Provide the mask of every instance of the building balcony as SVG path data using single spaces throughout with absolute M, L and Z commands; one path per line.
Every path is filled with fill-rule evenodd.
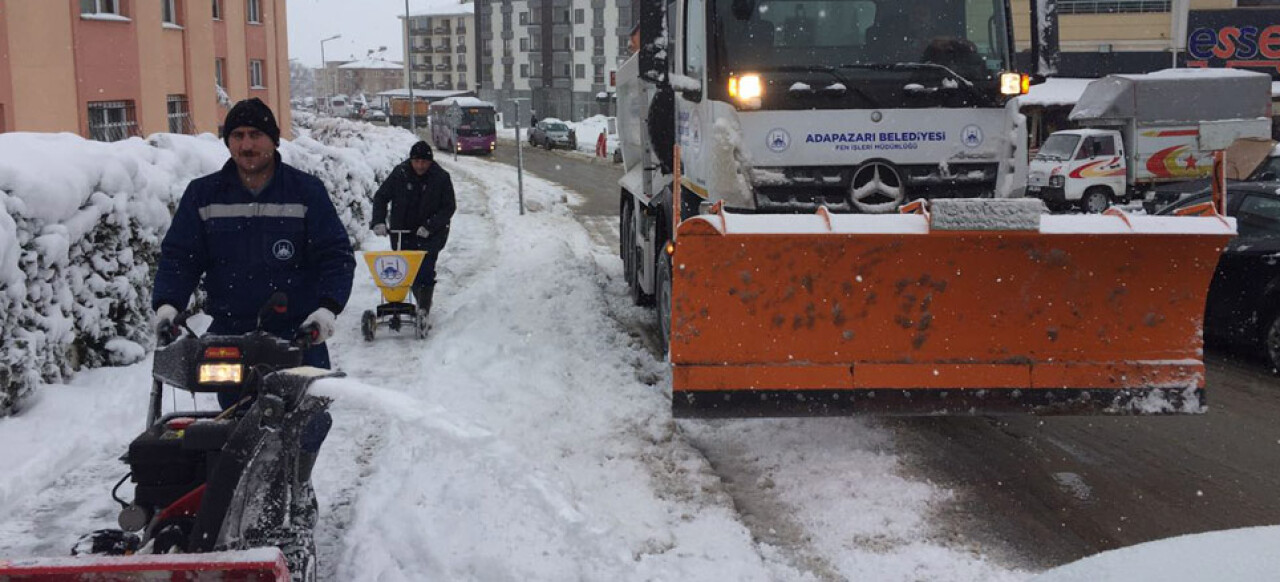
M 450 83 L 446 83 L 440 82 L 442 83 L 437 83 L 434 88 L 438 90 L 447 90 L 451 88 L 451 84 Z
M 444 45 L 435 47 L 435 53 L 451 53 L 452 51 L 451 47 Z
M 431 31 L 435 34 L 442 35 L 446 34 L 450 34 L 450 29 L 447 27 L 436 27 Z
M 457 34 L 466 34 L 467 30 L 465 26 L 460 25 L 455 28 L 454 33 Z
M 440 63 L 435 66 L 435 70 L 441 71 L 448 70 L 452 67 L 450 63 Z
M 467 67 L 465 63 L 458 63 L 455 69 L 457 71 L 463 72 L 467 71 Z

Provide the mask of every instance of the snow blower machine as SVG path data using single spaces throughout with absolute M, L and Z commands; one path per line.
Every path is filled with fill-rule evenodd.
M 278 293 L 260 315 L 258 330 L 242 335 L 196 335 L 187 324 L 185 315 L 179 317 L 180 332 L 160 338 L 154 357 L 153 380 L 146 430 L 132 441 L 122 458 L 130 472 L 112 488 L 112 497 L 120 504 L 119 529 L 101 529 L 81 537 L 72 550 L 73 557 L 0 560 L 0 581 L 93 581 L 98 582 L 160 580 L 314 582 L 316 565 L 313 531 L 317 505 L 310 481 L 299 469 L 299 440 L 309 421 L 326 410 L 330 401 L 307 391 L 315 380 L 340 374 L 301 365 L 303 349 L 310 346 L 311 330 L 302 330 L 294 341 L 286 341 L 262 330 L 262 321 L 285 311 L 287 299 Z M 193 393 L 232 392 L 239 402 L 223 410 L 192 410 L 162 414 L 164 385 Z M 119 497 L 120 488 L 130 478 L 134 484 L 132 501 Z
M 374 341 L 379 327 L 386 327 L 397 332 L 405 325 L 412 326 L 417 339 L 425 339 L 430 328 L 427 313 L 408 300 L 410 290 L 427 251 L 415 250 L 393 250 L 389 251 L 368 251 L 363 253 L 368 267 L 381 293 L 383 303 L 372 310 L 363 311 L 360 330 L 365 341 Z M 401 236 L 413 233 L 407 230 L 395 230 L 390 233 Z

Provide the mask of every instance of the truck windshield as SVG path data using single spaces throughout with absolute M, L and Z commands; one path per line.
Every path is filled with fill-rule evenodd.
M 1068 160 L 1073 155 L 1080 140 L 1080 136 L 1071 134 L 1054 134 L 1049 136 L 1035 156 L 1037 159 L 1058 160 Z
M 801 65 L 839 68 L 843 77 L 853 79 L 882 78 L 888 70 L 899 77 L 919 73 L 921 69 L 866 66 L 908 63 L 931 63 L 945 66 L 967 79 L 977 81 L 993 78 L 1007 66 L 1007 20 L 1003 0 L 730 0 L 711 0 L 714 13 L 710 32 L 715 40 L 713 55 L 720 70 L 727 73 L 754 71 L 758 72 Z

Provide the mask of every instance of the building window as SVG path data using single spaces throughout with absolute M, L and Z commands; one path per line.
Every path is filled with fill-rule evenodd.
M 175 26 L 180 25 L 175 4 L 175 0 L 161 0 L 162 8 L 162 20 L 164 24 L 175 25 Z
M 511 82 L 513 77 L 512 72 L 512 66 L 504 64 L 503 67 L 503 80 L 508 83 Z
M 81 14 L 104 14 L 121 15 L 119 0 L 80 0 Z
M 574 40 L 574 50 L 579 51 L 585 51 L 585 37 L 576 37 Z
M 212 0 L 212 16 L 214 20 L 221 20 L 222 18 L 221 0 Z
M 520 64 L 520 78 L 529 78 L 529 64 Z
M 577 24 L 583 24 L 585 21 L 585 13 L 584 9 L 579 9 L 574 10 L 574 22 Z
M 519 39 L 519 46 L 520 52 L 528 52 L 528 37 L 523 37 Z
M 521 12 L 519 15 L 519 25 L 529 25 L 529 12 Z
M 585 64 L 575 64 L 575 78 L 580 79 L 585 78 Z
M 1057 6 L 1059 14 L 1099 14 L 1122 13 L 1169 13 L 1171 0 L 1060 0 Z
M 263 72 L 263 61 L 261 60 L 255 59 L 250 61 L 250 87 L 257 89 L 265 88 Z
M 563 65 L 563 78 L 570 78 L 572 73 L 571 72 L 571 66 L 568 62 Z
M 262 23 L 260 5 L 260 0 L 247 0 L 247 21 L 250 23 Z
M 189 103 L 185 95 L 168 95 L 167 100 L 167 108 L 168 112 L 169 132 L 179 134 L 195 134 L 194 127 L 191 120 L 190 114 Z
M 491 56 L 492 54 L 491 39 L 485 38 L 482 43 L 482 52 L 483 56 Z
M 604 8 L 593 8 L 593 26 L 600 27 L 604 26 Z
M 221 58 L 215 58 L 215 81 L 217 86 L 225 88 L 226 87 L 225 76 L 225 59 Z
M 604 65 L 596 64 L 593 71 L 593 83 L 598 84 L 604 84 Z
M 88 102 L 88 121 L 90 138 L 94 140 L 108 142 L 118 141 L 139 135 L 133 101 L 113 101 L 109 102 Z
M 465 74 L 458 74 L 458 88 L 463 89 L 467 83 Z

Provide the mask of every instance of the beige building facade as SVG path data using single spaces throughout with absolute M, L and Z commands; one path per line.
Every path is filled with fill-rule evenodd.
M 111 141 L 156 133 L 217 133 L 229 103 L 256 96 L 273 108 L 284 137 L 290 136 L 286 0 L 0 0 L 0 131 L 72 132 L 94 140 Z

